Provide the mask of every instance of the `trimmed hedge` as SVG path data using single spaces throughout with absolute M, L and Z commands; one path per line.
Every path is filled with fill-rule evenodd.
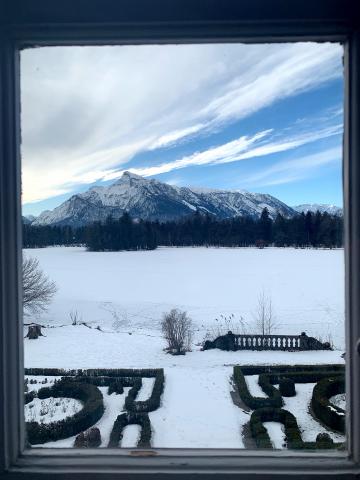
M 287 397 L 294 397 L 296 394 L 295 387 L 295 383 L 293 379 L 284 377 L 279 380 L 279 390 L 282 396 Z
M 243 402 L 250 408 L 255 410 L 259 408 L 270 407 L 280 407 L 283 405 L 283 401 L 279 391 L 270 384 L 268 375 L 259 375 L 259 384 L 263 388 L 264 392 L 270 396 L 268 397 L 255 397 L 250 394 L 243 372 L 243 368 L 239 366 L 234 366 L 234 382 L 238 392 Z
M 25 368 L 25 375 L 29 375 L 54 376 L 60 376 L 65 377 L 69 376 L 104 377 L 155 377 L 158 372 L 162 371 L 162 369 L 77 369 L 67 370 L 55 368 Z
M 263 449 L 272 449 L 273 446 L 266 428 L 262 423 L 272 421 L 281 423 L 284 427 L 286 444 L 289 449 L 303 449 L 312 450 L 341 448 L 343 444 L 334 442 L 327 434 L 319 434 L 317 437 L 315 442 L 303 442 L 301 435 L 295 416 L 286 410 L 277 408 L 262 408 L 254 411 L 251 416 L 250 421 L 250 430 L 257 447 Z
M 278 408 L 259 408 L 252 413 L 250 420 L 250 430 L 258 448 L 266 449 L 273 448 L 271 441 L 266 428 L 264 427 L 263 423 L 272 421 L 282 423 L 285 430 L 286 440 L 288 448 L 296 449 L 303 448 L 303 443 L 295 416 L 286 410 Z
M 337 364 L 326 364 L 324 365 L 290 365 L 260 366 L 254 365 L 256 366 L 238 366 L 242 369 L 243 375 L 258 375 L 263 373 L 276 374 L 283 374 L 300 372 L 301 373 L 307 372 L 311 374 L 311 373 L 315 371 L 328 373 L 326 372 L 332 371 L 340 373 L 345 373 L 345 366 Z
M 248 407 L 253 409 L 269 407 L 278 408 L 283 406 L 282 394 L 274 385 L 279 384 L 285 378 L 297 383 L 315 383 L 322 379 L 331 376 L 340 376 L 345 368 L 341 365 L 321 365 L 315 366 L 306 366 L 234 366 L 234 382 L 241 398 Z M 249 391 L 246 381 L 245 376 L 250 375 L 255 375 L 258 374 L 259 378 L 258 382 L 264 392 L 269 397 L 253 397 Z M 304 371 L 299 370 L 304 367 Z
M 110 435 L 108 446 L 110 448 L 118 448 L 121 441 L 123 437 L 123 431 L 126 426 L 135 424 L 141 426 L 141 433 L 137 445 L 138 448 L 151 448 L 151 424 L 147 413 L 123 413 L 117 417 Z
M 32 444 L 42 444 L 49 441 L 53 441 L 70 437 L 86 430 L 95 424 L 102 416 L 104 412 L 103 397 L 99 389 L 90 384 L 84 383 L 81 384 L 74 381 L 69 381 L 69 379 L 65 379 L 53 384 L 53 386 L 40 389 L 37 394 L 38 398 L 43 399 L 51 397 L 70 397 L 82 401 L 84 404 L 83 409 L 72 416 L 59 421 L 48 424 L 40 424 L 36 422 L 27 422 L 26 425 L 28 441 Z
M 162 369 L 157 371 L 155 378 L 153 389 L 151 395 L 147 400 L 143 401 L 136 401 L 136 397 L 142 385 L 142 381 L 141 378 L 135 379 L 134 385 L 129 392 L 125 400 L 125 408 L 130 412 L 135 413 L 146 412 L 150 412 L 158 409 L 160 405 L 161 401 L 161 397 L 164 389 L 164 373 Z
M 108 394 L 110 395 L 113 393 L 120 394 L 120 395 L 124 393 L 124 387 L 123 383 L 121 379 L 116 379 L 111 381 L 108 387 Z
M 330 403 L 329 399 L 333 396 L 345 392 L 345 380 L 343 376 L 337 377 L 326 378 L 319 381 L 314 387 L 311 402 L 312 409 L 316 417 L 327 426 L 332 429 L 345 434 L 345 411 L 339 407 Z

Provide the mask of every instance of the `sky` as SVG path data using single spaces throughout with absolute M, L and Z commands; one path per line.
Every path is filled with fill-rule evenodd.
M 306 203 L 327 203 L 342 206 L 343 50 L 340 44 L 306 42 L 290 44 L 220 44 L 87 47 L 46 47 L 23 50 L 21 54 L 21 121 L 22 193 L 23 213 L 37 215 L 44 210 L 54 208 L 75 193 L 84 191 L 94 185 L 105 185 L 114 182 L 126 170 L 178 186 L 190 186 L 269 193 L 291 206 Z

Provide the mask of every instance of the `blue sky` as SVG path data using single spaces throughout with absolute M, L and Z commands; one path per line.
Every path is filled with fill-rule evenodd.
M 343 113 L 342 47 L 337 44 L 298 43 L 265 45 L 204 45 L 105 47 L 50 47 L 23 51 L 21 55 L 23 214 L 37 214 L 46 209 L 52 209 L 74 193 L 86 190 L 92 185 L 112 183 L 127 170 L 172 184 L 270 193 L 290 205 L 305 203 L 329 203 L 342 206 L 341 168 Z

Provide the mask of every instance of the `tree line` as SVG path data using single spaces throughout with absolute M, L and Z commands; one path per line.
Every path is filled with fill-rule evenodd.
M 35 226 L 23 223 L 23 242 L 24 248 L 35 248 L 60 245 L 69 246 L 85 245 L 89 251 L 150 250 L 154 249 L 158 246 L 203 246 L 244 247 L 256 246 L 261 248 L 266 246 L 289 247 L 322 247 L 333 248 L 343 246 L 343 221 L 342 217 L 319 211 L 302 213 L 290 218 L 278 214 L 274 220 L 270 216 L 266 207 L 259 218 L 248 216 L 220 219 L 208 214 L 197 211 L 193 215 L 185 217 L 179 220 L 166 222 L 137 220 L 131 218 L 129 214 L 125 212 L 119 219 L 108 217 L 104 223 L 96 222 L 82 227 L 60 226 Z

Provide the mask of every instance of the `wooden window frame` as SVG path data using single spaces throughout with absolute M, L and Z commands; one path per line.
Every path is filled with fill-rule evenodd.
M 0 478 L 12 480 L 47 479 L 53 476 L 57 479 L 181 479 L 185 478 L 266 479 L 314 479 L 320 477 L 343 479 L 359 479 L 360 471 L 360 277 L 360 31 L 359 12 L 352 0 L 178 0 L 3 0 L 0 4 L 0 338 Z M 21 294 L 21 212 L 19 64 L 19 50 L 28 47 L 51 45 L 92 45 L 236 42 L 254 43 L 295 41 L 336 41 L 344 44 L 345 120 L 343 170 L 345 236 L 346 337 L 347 453 L 332 452 L 315 455 L 286 451 L 269 452 L 240 450 L 172 449 L 154 449 L 150 451 L 112 450 L 98 450 L 24 449 L 23 384 L 23 340 Z

